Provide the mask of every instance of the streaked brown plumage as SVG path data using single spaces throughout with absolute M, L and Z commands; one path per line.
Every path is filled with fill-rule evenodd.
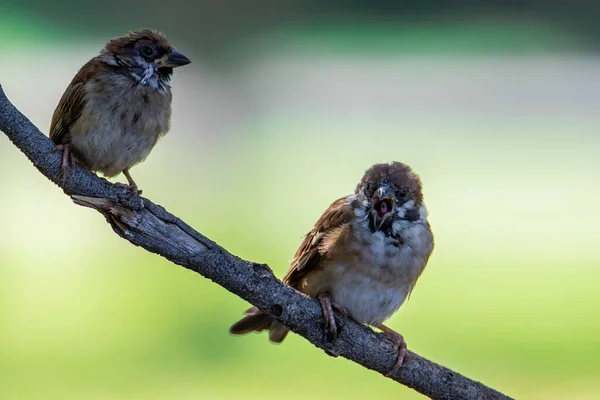
M 62 173 L 64 179 L 67 167 L 76 161 L 89 170 L 101 172 L 109 178 L 123 172 L 133 192 L 137 194 L 137 186 L 129 174 L 129 169 L 146 158 L 160 137 L 167 133 L 170 123 L 172 97 L 170 83 L 173 68 L 188 64 L 190 60 L 172 47 L 161 33 L 147 29 L 141 29 L 109 41 L 99 55 L 93 58 L 80 69 L 67 88 L 54 112 L 50 130 L 50 137 L 57 145 L 56 150 L 63 151 Z
M 343 197 L 333 202 L 305 237 L 300 246 L 283 281 L 293 287 L 320 300 L 327 329 L 336 337 L 337 329 L 332 308 L 336 308 L 359 322 L 380 328 L 398 346 L 398 359 L 391 373 L 401 366 L 406 354 L 406 345 L 401 335 L 382 324 L 403 304 L 426 265 L 434 245 L 433 236 L 427 218 L 420 179 L 407 165 L 397 162 L 387 164 L 377 164 L 368 169 L 352 195 Z M 231 327 L 230 332 L 234 334 L 242 334 L 254 331 L 269 330 L 269 340 L 277 343 L 283 341 L 288 332 L 287 328 L 270 315 L 254 307 L 245 312 L 246 316 Z

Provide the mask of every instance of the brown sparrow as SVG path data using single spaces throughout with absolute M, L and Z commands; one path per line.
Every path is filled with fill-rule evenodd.
M 300 245 L 282 281 L 310 296 L 318 298 L 321 304 L 326 327 L 335 339 L 337 328 L 332 307 L 361 323 L 371 325 L 382 330 L 397 346 L 398 358 L 390 374 L 396 371 L 402 364 L 406 355 L 406 343 L 401 335 L 382 324 L 397 311 L 411 292 L 418 278 L 424 269 L 433 250 L 434 242 L 423 200 L 421 181 L 408 165 L 398 162 L 386 164 L 377 164 L 368 169 L 353 194 L 334 201 L 319 219 Z M 230 328 L 230 333 L 239 334 L 268 329 L 270 341 L 277 343 L 283 341 L 289 330 L 272 316 L 252 306 L 245 312 L 246 316 Z
M 137 186 L 129 174 L 129 169 L 146 158 L 160 137 L 169 130 L 171 111 L 171 79 L 173 68 L 189 64 L 190 60 L 186 56 L 174 49 L 162 34 L 154 30 L 140 29 L 122 37 L 115 38 L 108 42 L 98 55 L 86 63 L 77 73 L 64 93 L 53 115 L 49 136 L 57 145 L 54 151 L 63 151 L 61 170 L 64 180 L 67 167 L 77 162 L 89 170 L 102 172 L 108 178 L 123 172 L 130 185 L 117 184 L 130 188 L 134 194 L 138 193 Z

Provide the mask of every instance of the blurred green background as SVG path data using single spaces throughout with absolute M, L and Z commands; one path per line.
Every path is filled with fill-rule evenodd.
M 474 0 L 431 2 L 323 2 L 295 0 L 160 2 L 154 0 L 99 3 L 39 0 L 0 3 L 0 81 L 8 97 L 46 134 L 54 108 L 76 70 L 99 51 L 107 40 L 141 26 L 161 29 L 194 63 L 175 72 L 172 129 L 146 161 L 131 172 L 146 195 L 240 257 L 269 264 L 282 277 L 301 239 L 331 201 L 352 191 L 365 169 L 375 162 L 397 160 L 409 163 L 422 176 L 437 247 L 412 297 L 388 323 L 404 334 L 410 349 L 519 399 L 596 399 L 600 391 L 600 267 L 598 199 L 600 195 L 600 76 L 598 6 L 588 2 L 497 1 L 493 6 Z M 227 330 L 248 304 L 214 284 L 118 238 L 96 212 L 76 206 L 38 172 L 4 135 L 0 139 L 0 399 L 193 399 L 423 397 L 416 393 L 346 360 L 330 358 L 295 334 L 279 346 L 269 344 L 266 335 L 229 336 Z

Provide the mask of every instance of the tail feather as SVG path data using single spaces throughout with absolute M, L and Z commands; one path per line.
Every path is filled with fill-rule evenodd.
M 269 328 L 274 318 L 268 314 L 261 311 L 257 307 L 252 307 L 243 313 L 246 315 L 246 316 L 234 324 L 229 329 L 230 333 L 238 335 L 247 333 L 255 331 L 259 332 Z
M 269 330 L 269 339 L 271 342 L 278 343 L 282 342 L 286 337 L 289 330 L 286 326 L 280 323 L 272 316 L 262 311 L 255 307 L 252 307 L 244 313 L 246 316 L 231 326 L 229 330 L 230 334 L 240 335 L 255 331 L 258 332 L 265 330 Z
M 284 325 L 275 320 L 271 324 L 269 328 L 269 340 L 274 343 L 280 343 L 284 340 L 290 330 Z

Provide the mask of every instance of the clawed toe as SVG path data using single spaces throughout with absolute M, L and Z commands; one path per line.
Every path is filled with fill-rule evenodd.
M 397 346 L 395 351 L 391 353 L 397 355 L 397 359 L 391 370 L 385 376 L 391 376 L 395 374 L 400 368 L 403 365 L 407 355 L 407 346 L 403 338 L 402 338 L 400 343 L 393 343 Z
M 137 185 L 131 176 L 128 169 L 125 169 L 122 171 L 128 182 L 128 185 L 120 184 L 124 187 L 132 191 L 132 198 L 138 196 L 142 194 L 142 190 L 139 190 Z
M 332 343 L 336 341 L 338 332 L 334 314 L 331 300 L 328 296 L 324 295 L 320 295 L 318 298 L 320 302 L 323 313 L 323 317 L 325 322 L 325 326 L 331 335 L 332 336 L 331 341 Z
M 129 190 L 132 192 L 132 198 L 142 194 L 142 190 L 138 189 L 137 185 L 131 185 L 117 182 L 113 184 L 113 187 L 120 189 L 124 189 Z
M 332 342 L 336 342 L 335 341 L 337 338 L 337 326 L 335 321 L 335 317 L 333 317 L 327 321 L 326 322 L 326 326 L 329 331 L 332 335 Z
M 61 163 L 61 179 L 63 186 L 66 180 L 67 172 L 68 168 L 74 169 L 77 162 L 73 154 L 70 149 L 70 145 L 60 144 L 53 148 L 52 152 L 62 152 Z
M 385 336 L 393 341 L 395 350 L 391 353 L 397 356 L 396 362 L 394 364 L 392 368 L 385 376 L 391 376 L 395 374 L 405 362 L 407 355 L 407 346 L 405 341 L 402 335 L 390 328 L 382 324 L 381 324 L 376 327 L 382 330 Z

